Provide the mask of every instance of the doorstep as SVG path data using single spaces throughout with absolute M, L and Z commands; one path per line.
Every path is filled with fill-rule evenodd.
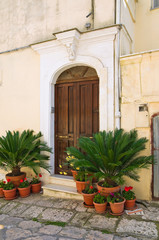
M 59 198 L 73 199 L 82 200 L 83 198 L 81 194 L 77 193 L 76 186 L 76 184 L 72 177 L 59 175 L 54 175 L 49 177 L 49 183 L 43 186 L 43 195 L 51 196 Z

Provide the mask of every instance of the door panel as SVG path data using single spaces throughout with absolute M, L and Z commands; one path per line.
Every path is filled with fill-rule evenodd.
M 77 144 L 78 138 L 82 136 L 86 136 L 91 137 L 95 132 L 99 131 L 99 85 L 98 80 L 92 80 L 94 81 L 68 83 L 58 84 L 55 85 L 55 169 L 57 174 L 60 173 L 65 174 L 65 172 L 70 176 L 70 169 L 65 165 L 66 161 L 66 155 L 65 151 L 67 146 L 76 146 Z

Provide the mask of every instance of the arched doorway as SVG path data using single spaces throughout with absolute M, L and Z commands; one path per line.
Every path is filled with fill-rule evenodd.
M 92 137 L 93 133 L 99 131 L 99 82 L 97 74 L 95 70 L 87 66 L 78 66 L 69 69 L 63 72 L 59 77 L 55 85 L 55 174 L 63 174 L 71 175 L 69 167 L 65 165 L 66 160 L 66 155 L 65 151 L 67 146 L 77 146 L 78 138 L 82 136 Z

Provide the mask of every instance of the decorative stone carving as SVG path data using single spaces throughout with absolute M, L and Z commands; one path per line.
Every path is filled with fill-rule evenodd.
M 55 34 L 55 35 L 57 39 L 58 40 L 66 47 L 68 54 L 69 60 L 71 61 L 75 60 L 76 56 L 77 49 L 80 36 L 80 33 L 76 30 L 71 30 L 71 31 Z

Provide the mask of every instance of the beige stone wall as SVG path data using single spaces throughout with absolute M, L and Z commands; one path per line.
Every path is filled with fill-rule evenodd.
M 135 34 L 135 52 L 139 52 L 144 51 L 155 49 L 159 49 L 159 40 L 158 42 L 159 36 L 159 28 L 157 27 L 159 20 L 159 8 L 158 8 L 151 10 L 151 0 L 138 0 L 136 4 L 136 15 Z
M 0 0 L 0 27 L 1 31 L 0 38 L 0 52 L 5 50 L 12 49 L 30 44 L 48 40 L 53 38 L 52 33 L 63 31 L 68 29 L 77 28 L 81 31 L 87 31 L 85 26 L 86 22 L 91 23 L 91 27 L 98 28 L 104 27 L 113 24 L 115 19 L 114 14 L 115 14 L 114 7 L 114 0 L 48 0 Z M 85 17 L 94 10 L 94 16 L 93 14 L 87 18 Z
M 6 130 L 17 130 L 21 131 L 25 129 L 32 129 L 37 132 L 40 128 L 40 58 L 38 54 L 34 52 L 30 47 L 26 49 L 17 51 L 11 53 L 1 54 L 0 57 L 0 105 L 0 136 L 4 135 Z
M 120 37 L 121 41 L 120 51 L 121 55 L 126 55 L 132 53 L 134 49 L 134 37 L 135 39 L 134 33 L 135 29 L 136 11 L 136 1 L 134 0 L 121 0 L 121 19 L 120 21 L 123 26 L 122 29 Z
M 130 130 L 134 128 L 138 130 L 139 136 L 146 137 L 150 140 L 147 144 L 147 149 L 145 150 L 145 154 L 151 154 L 151 118 L 153 114 L 159 112 L 159 83 L 158 79 L 159 73 L 159 51 L 154 52 L 135 55 L 130 55 L 129 57 L 121 58 L 121 69 L 122 85 L 121 108 L 121 127 L 126 130 Z M 138 183 L 131 181 L 128 178 L 127 183 L 133 185 L 138 198 L 143 199 L 151 199 L 151 186 L 152 170 L 151 168 L 148 170 L 142 170 L 140 173 L 140 182 Z M 147 111 L 139 111 L 139 107 L 143 105 L 145 103 L 147 107 Z

